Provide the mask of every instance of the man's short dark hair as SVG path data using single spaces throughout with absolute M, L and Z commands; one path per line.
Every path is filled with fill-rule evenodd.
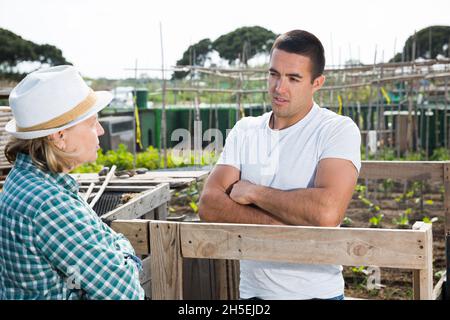
M 324 47 L 318 38 L 309 32 L 301 30 L 293 30 L 279 36 L 275 41 L 270 52 L 272 53 L 275 48 L 289 53 L 293 53 L 308 57 L 310 59 L 312 67 L 311 69 L 312 81 L 323 74 L 325 65 Z

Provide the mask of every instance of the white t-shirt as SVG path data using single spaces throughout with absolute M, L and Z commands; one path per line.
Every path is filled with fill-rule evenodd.
M 359 172 L 361 164 L 360 155 L 361 138 L 359 129 L 352 119 L 337 114 L 314 104 L 311 110 L 302 120 L 284 130 L 274 130 L 268 127 L 272 112 L 256 117 L 247 117 L 238 121 L 227 137 L 224 150 L 216 164 L 230 165 L 240 170 L 242 179 L 257 184 L 283 190 L 313 187 L 318 164 L 321 159 L 330 158 L 338 158 L 350 160 Z M 314 265 L 241 260 L 240 298 L 258 297 L 264 299 L 310 299 L 315 298 L 326 299 L 341 295 L 345 291 L 341 265 Z

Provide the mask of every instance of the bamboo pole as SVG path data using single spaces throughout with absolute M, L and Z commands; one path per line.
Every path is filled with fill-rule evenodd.
M 445 90 L 444 99 L 445 103 L 444 110 L 444 147 L 447 148 L 449 147 L 448 142 L 448 132 L 447 128 L 448 122 L 447 118 L 448 100 L 448 78 L 445 78 L 444 82 L 445 84 Z
M 116 167 L 117 166 L 113 165 L 110 170 L 105 179 L 100 189 L 94 198 L 89 204 L 89 205 L 92 209 L 98 201 L 105 190 L 109 182 L 115 173 Z
M 167 144 L 166 129 L 167 125 L 166 120 L 166 83 L 164 69 L 164 58 L 163 41 L 162 24 L 160 21 L 160 33 L 161 55 L 161 61 L 162 69 L 161 67 L 162 77 L 162 110 L 161 121 L 160 140 L 161 138 L 160 144 L 163 148 L 164 168 L 167 168 Z

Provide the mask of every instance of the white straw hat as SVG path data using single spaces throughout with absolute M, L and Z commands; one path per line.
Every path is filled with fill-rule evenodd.
M 106 91 L 93 91 L 87 85 L 73 66 L 63 65 L 39 70 L 29 74 L 12 90 L 9 96 L 9 102 L 14 118 L 5 125 L 5 131 L 20 139 L 32 139 L 46 136 L 75 125 L 94 115 L 108 105 L 112 99 L 112 94 Z

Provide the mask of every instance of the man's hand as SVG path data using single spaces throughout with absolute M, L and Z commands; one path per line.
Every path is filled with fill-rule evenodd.
M 256 185 L 244 180 L 240 180 L 234 184 L 230 194 L 230 198 L 237 203 L 241 204 L 242 205 L 248 205 L 253 203 L 252 200 L 252 196 L 254 193 L 257 187 L 257 185 Z

